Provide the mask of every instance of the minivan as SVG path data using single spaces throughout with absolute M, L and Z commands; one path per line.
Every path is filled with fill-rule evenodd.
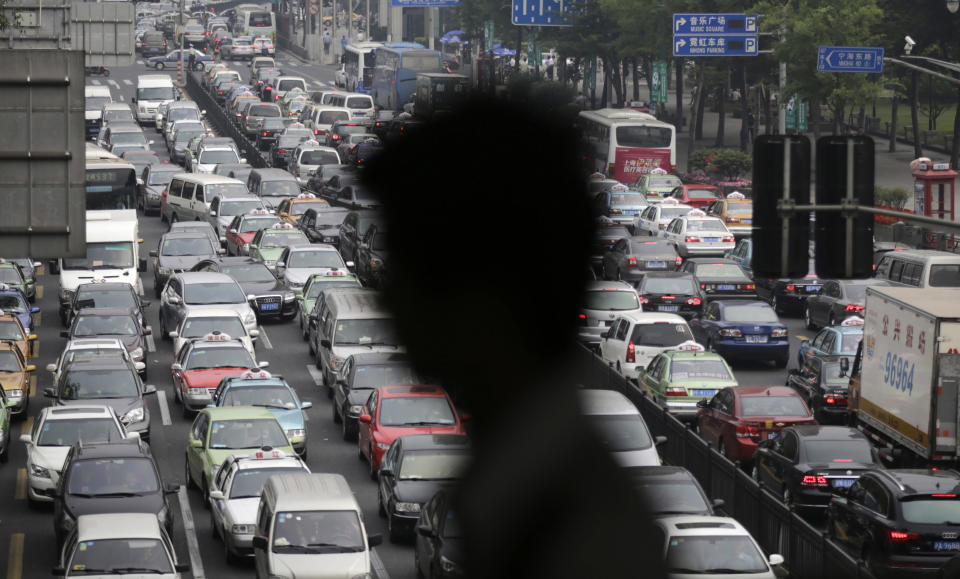
M 328 147 L 323 147 L 316 145 L 302 143 L 297 147 L 293 153 L 288 167 L 288 171 L 295 176 L 300 184 L 305 186 L 309 179 L 320 165 L 340 165 L 340 157 L 335 149 Z
M 248 191 L 244 183 L 236 179 L 218 175 L 181 173 L 174 176 L 167 188 L 167 195 L 165 207 L 167 221 L 173 223 L 179 221 L 208 221 L 211 201 L 217 196 L 221 197 L 247 195 Z
M 339 474 L 292 472 L 272 475 L 265 482 L 258 506 L 255 533 L 252 540 L 257 578 L 288 576 L 318 578 L 371 577 L 370 549 L 383 541 L 381 535 L 367 535 L 361 509 L 346 479 Z
M 375 107 L 373 99 L 370 95 L 359 93 L 339 93 L 331 96 L 330 103 L 332 106 L 343 107 L 349 110 L 351 118 L 373 118 L 375 114 Z
M 315 136 L 325 139 L 327 132 L 336 121 L 345 121 L 350 119 L 350 110 L 344 107 L 338 107 L 326 105 L 319 105 L 317 106 L 312 106 L 309 111 L 309 116 L 304 119 L 305 126 L 313 130 Z
M 951 288 L 960 288 L 960 255 L 943 251 L 918 249 L 914 250 L 892 251 L 886 253 L 877 265 L 874 278 L 888 280 L 894 285 L 924 288 L 930 287 Z
M 251 171 L 247 181 L 247 187 L 250 193 L 261 197 L 265 206 L 272 210 L 285 198 L 295 197 L 301 193 L 299 184 L 293 175 L 285 170 L 273 168 L 259 168 Z

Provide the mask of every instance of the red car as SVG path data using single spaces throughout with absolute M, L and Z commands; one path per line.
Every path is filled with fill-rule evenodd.
M 416 434 L 464 434 L 463 421 L 467 416 L 461 417 L 443 387 L 427 385 L 381 386 L 372 393 L 364 406 L 358 419 L 358 453 L 369 462 L 371 478 L 376 478 L 382 458 L 395 439 L 401 436 Z
M 182 347 L 171 369 L 173 382 L 176 387 L 176 398 L 183 406 L 184 416 L 189 416 L 191 412 L 201 409 L 213 402 L 213 393 L 224 377 L 238 375 L 260 367 L 240 340 L 218 332 L 190 342 Z
M 677 187 L 670 192 L 669 197 L 673 197 L 680 203 L 685 204 L 704 211 L 716 201 L 723 198 L 723 192 L 718 188 L 710 185 L 698 184 L 689 184 Z
M 697 428 L 700 435 L 708 444 L 733 461 L 744 463 L 751 461 L 760 441 L 775 438 L 778 432 L 789 426 L 804 424 L 817 424 L 812 413 L 800 395 L 792 388 L 785 386 L 738 386 L 721 389 L 710 401 L 704 400 L 698 403 Z
M 265 209 L 258 209 L 246 214 L 235 216 L 225 231 L 227 255 L 237 256 L 248 255 L 249 244 L 260 229 L 269 228 L 280 223 L 280 219 Z

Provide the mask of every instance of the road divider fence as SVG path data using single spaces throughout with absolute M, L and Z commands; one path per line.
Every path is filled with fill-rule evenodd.
M 186 92 L 192 100 L 196 102 L 200 109 L 206 111 L 205 119 L 216 130 L 219 135 L 232 138 L 237 145 L 242 157 L 246 158 L 248 163 L 255 168 L 265 168 L 267 164 L 258 148 L 248 140 L 244 134 L 234 125 L 220 106 L 202 86 L 200 80 L 200 73 L 191 72 L 187 74 Z

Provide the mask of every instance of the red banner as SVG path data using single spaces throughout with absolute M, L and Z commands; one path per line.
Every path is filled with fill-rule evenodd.
M 616 151 L 616 158 L 614 174 L 610 176 L 623 184 L 633 184 L 643 175 L 648 173 L 656 168 L 661 168 L 670 173 L 670 149 L 645 149 L 618 147 Z

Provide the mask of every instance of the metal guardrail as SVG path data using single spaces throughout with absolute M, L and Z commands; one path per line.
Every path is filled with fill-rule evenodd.
M 819 579 L 825 577 L 844 577 L 848 579 L 875 579 L 861 560 L 856 559 L 780 501 L 728 459 L 712 448 L 685 424 L 668 413 L 637 386 L 620 375 L 600 358 L 585 348 L 577 347 L 578 365 L 582 372 L 579 383 L 590 388 L 615 390 L 621 392 L 638 407 L 653 436 L 667 436 L 667 441 L 660 446 L 660 455 L 666 463 L 687 468 L 697 479 L 710 497 L 724 499 L 725 505 L 721 510 L 740 521 L 768 554 L 779 553 L 785 557 L 784 567 L 793 579 Z
M 196 102 L 201 109 L 206 111 L 205 119 L 216 129 L 219 135 L 232 138 L 249 164 L 256 168 L 263 168 L 268 166 L 259 149 L 253 144 L 248 139 L 232 122 L 221 107 L 203 87 L 200 82 L 200 73 L 191 72 L 186 75 L 187 82 L 185 89 L 190 98 Z

